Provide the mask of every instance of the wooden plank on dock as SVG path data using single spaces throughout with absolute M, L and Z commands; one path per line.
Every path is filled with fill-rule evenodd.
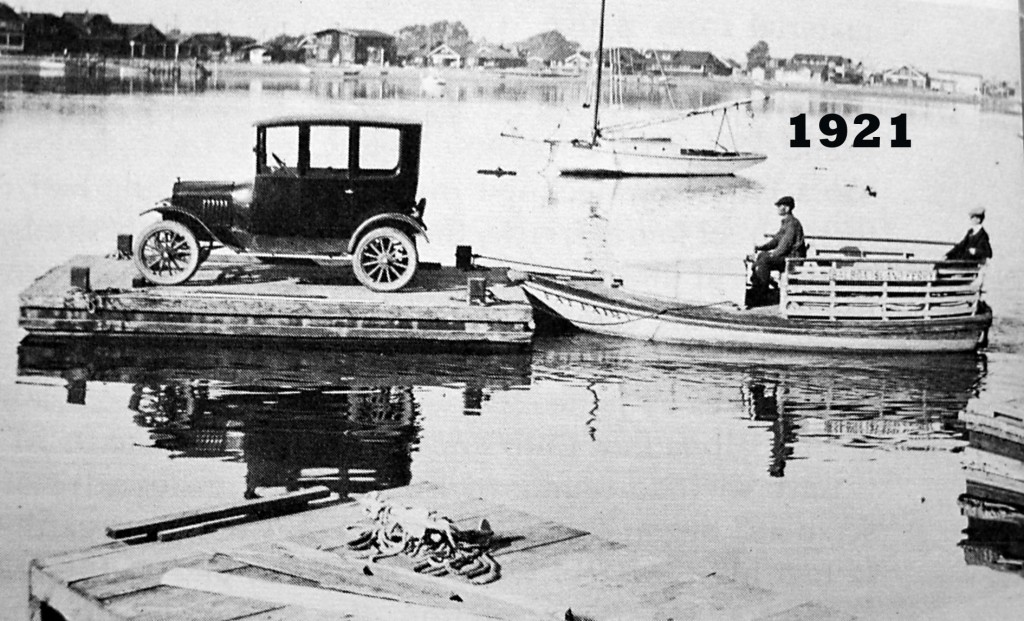
M 381 499 L 399 506 L 417 506 L 459 516 L 455 524 L 475 527 L 481 517 L 489 519 L 500 547 L 492 551 L 501 566 L 501 578 L 485 585 L 473 585 L 456 576 L 426 576 L 413 571 L 401 561 L 390 558 L 374 563 L 350 553 L 345 544 L 345 528 L 366 515 L 358 503 L 337 504 L 315 511 L 244 524 L 186 540 L 144 543 L 93 556 L 79 553 L 63 556 L 64 562 L 48 564 L 47 559 L 33 563 L 30 598 L 59 610 L 83 613 L 69 618 L 102 621 L 126 618 L 154 620 L 169 619 L 295 621 L 341 619 L 423 618 L 423 614 L 510 619 L 539 618 L 561 619 L 570 607 L 577 619 L 649 618 L 764 619 L 801 618 L 846 619 L 850 616 L 818 604 L 782 597 L 778 593 L 719 574 L 686 574 L 677 560 L 656 559 L 574 528 L 425 483 L 381 493 Z M 192 583 L 170 581 L 167 576 L 191 576 Z M 366 608 L 353 610 L 348 603 L 357 602 Z
M 226 556 L 213 554 L 199 554 L 193 556 L 161 562 L 140 565 L 71 583 L 74 588 L 82 592 L 87 592 L 93 597 L 100 600 L 157 587 L 164 572 L 177 567 L 195 568 L 213 571 L 228 571 L 245 567 L 245 564 Z
M 261 601 L 268 605 L 290 605 L 336 613 L 341 612 L 373 618 L 388 619 L 415 619 L 425 621 L 477 621 L 486 617 L 459 612 L 454 610 L 387 600 L 369 598 L 336 591 L 285 584 L 193 569 L 174 569 L 163 576 L 163 584 L 185 590 L 194 598 L 197 592 L 205 592 L 243 602 Z M 199 621 L 199 617 L 185 617 Z M 238 617 L 215 617 L 225 619 Z
M 251 500 L 240 503 L 233 503 L 216 507 L 165 515 L 153 518 L 108 526 L 105 531 L 109 537 L 120 539 L 143 535 L 154 535 L 161 531 L 166 531 L 244 515 L 278 515 L 300 509 L 312 501 L 329 497 L 332 493 L 327 487 L 318 486 L 310 489 L 269 498 Z
M 136 621 L 229 621 L 272 610 L 281 606 L 277 603 L 230 594 L 214 593 L 171 586 L 157 586 L 157 587 L 105 600 L 104 605 L 107 610 L 124 618 Z M 221 575 L 210 571 L 203 574 Z M 180 571 L 201 571 L 193 569 Z

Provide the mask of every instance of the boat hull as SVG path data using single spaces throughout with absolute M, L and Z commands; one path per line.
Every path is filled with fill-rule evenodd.
M 921 320 L 879 321 L 867 320 L 814 320 L 786 319 L 773 308 L 750 311 L 704 306 L 673 306 L 666 302 L 648 303 L 642 298 L 594 283 L 578 286 L 543 278 L 532 277 L 521 285 L 536 311 L 560 317 L 579 329 L 604 335 L 669 343 L 745 348 L 861 352 L 967 352 L 976 350 L 985 342 L 992 317 L 988 310 L 964 317 Z
M 630 176 L 728 176 L 762 162 L 768 157 L 763 154 L 746 152 L 722 153 L 689 149 L 669 141 L 617 140 L 607 140 L 594 145 L 577 141 L 559 141 L 551 144 L 551 160 L 560 174 L 570 176 L 598 176 L 607 177 Z

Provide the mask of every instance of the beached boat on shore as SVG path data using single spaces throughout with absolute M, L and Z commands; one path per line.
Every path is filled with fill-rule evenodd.
M 985 345 L 993 313 L 982 299 L 983 266 L 973 262 L 916 259 L 913 252 L 860 249 L 861 244 L 887 240 L 808 237 L 813 241 L 840 241 L 844 246 L 836 249 L 820 248 L 801 259 L 788 259 L 786 270 L 780 274 L 776 299 L 766 304 L 751 300 L 749 292 L 744 302 L 690 303 L 631 292 L 617 281 L 598 278 L 562 278 L 529 273 L 521 286 L 537 312 L 558 316 L 582 330 L 608 335 L 662 342 L 748 348 L 850 351 L 919 352 L 973 351 Z

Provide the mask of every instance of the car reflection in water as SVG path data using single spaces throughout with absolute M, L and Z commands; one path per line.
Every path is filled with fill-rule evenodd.
M 69 403 L 85 403 L 88 381 L 120 382 L 133 384 L 129 407 L 137 424 L 150 430 L 153 447 L 171 451 L 173 458 L 214 458 L 243 461 L 247 467 L 245 498 L 258 497 L 264 487 L 291 490 L 322 484 L 342 495 L 403 486 L 410 482 L 412 457 L 419 438 L 417 386 L 460 386 L 463 391 L 464 415 L 479 415 L 490 391 L 530 384 L 530 356 L 524 353 L 498 356 L 402 352 L 343 352 L 291 345 L 242 346 L 204 341 L 129 343 L 107 341 L 27 340 L 19 346 L 19 375 L 48 375 L 66 378 Z
M 961 415 L 968 432 L 969 446 L 964 455 L 963 463 L 966 481 L 966 491 L 957 499 L 962 513 L 969 523 L 964 531 L 965 537 L 960 543 L 966 564 L 986 566 L 1000 571 L 1011 572 L 1024 577 L 1024 416 L 1021 402 L 1018 398 L 1016 404 L 1009 402 L 971 407 Z

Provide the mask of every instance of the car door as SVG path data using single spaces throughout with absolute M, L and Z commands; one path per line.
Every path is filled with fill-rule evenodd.
M 262 237 L 289 237 L 301 235 L 304 227 L 302 220 L 302 190 L 303 180 L 300 176 L 300 166 L 299 125 L 294 125 L 263 127 L 263 134 L 258 137 L 260 153 L 259 165 L 254 182 L 251 218 L 248 224 L 249 233 Z
M 351 222 L 353 191 L 351 170 L 354 156 L 352 146 L 356 132 L 351 126 L 343 124 L 311 124 L 308 133 L 308 163 L 303 172 L 304 183 L 302 190 L 303 208 L 304 212 L 300 217 L 303 224 L 303 235 L 314 238 L 347 239 L 354 228 Z
M 401 173 L 402 130 L 397 127 L 370 125 L 363 125 L 358 128 L 349 198 L 350 210 L 350 220 L 356 226 L 373 215 L 387 211 L 395 211 L 401 208 L 403 202 L 410 202 L 410 198 L 405 196 Z

